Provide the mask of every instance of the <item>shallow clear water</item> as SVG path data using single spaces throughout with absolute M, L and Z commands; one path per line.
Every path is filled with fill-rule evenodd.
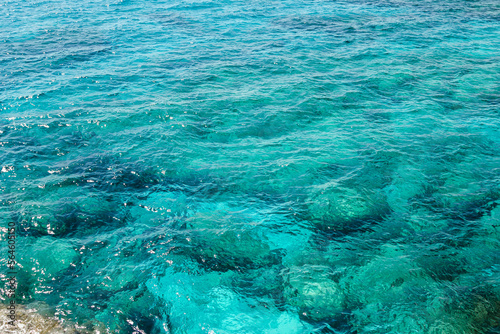
M 500 4 L 497 0 L 347 1 L 65 1 L 0 2 L 0 158 L 1 266 L 6 267 L 8 221 L 18 223 L 18 302 L 82 331 L 120 333 L 500 333 L 500 81 Z

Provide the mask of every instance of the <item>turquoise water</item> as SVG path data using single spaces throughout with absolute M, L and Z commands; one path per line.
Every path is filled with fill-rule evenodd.
M 500 333 L 500 3 L 496 0 L 254 1 L 43 1 L 0 1 L 0 135 L 1 151 L 0 196 L 2 281 L 6 281 L 7 222 L 17 223 L 18 288 L 17 302 L 82 333 L 430 333 Z

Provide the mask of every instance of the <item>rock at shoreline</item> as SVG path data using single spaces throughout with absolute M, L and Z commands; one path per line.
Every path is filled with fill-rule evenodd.
M 17 319 L 11 324 L 11 320 L 8 316 L 8 312 L 5 305 L 0 313 L 0 332 L 7 334 L 11 333 L 15 334 L 75 334 L 78 332 L 73 328 L 61 325 L 61 323 L 54 318 L 43 316 L 37 313 L 35 309 L 31 309 L 20 305 L 16 305 L 15 314 Z

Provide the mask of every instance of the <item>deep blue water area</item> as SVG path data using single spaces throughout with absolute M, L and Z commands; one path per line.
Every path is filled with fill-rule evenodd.
M 485 334 L 500 333 L 500 6 L 499 0 L 209 1 L 80 0 L 0 1 L 0 261 L 2 282 L 7 281 L 8 222 L 16 224 L 17 287 L 18 319 L 14 330 L 2 319 L 2 331 L 53 333 L 63 329 L 76 333 L 128 333 L 217 334 L 374 333 Z M 9 301 L 2 283 L 3 319 Z

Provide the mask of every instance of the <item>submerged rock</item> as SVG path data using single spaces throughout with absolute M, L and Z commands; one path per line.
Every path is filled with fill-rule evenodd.
M 290 310 L 284 310 L 276 306 L 271 298 L 264 296 L 251 296 L 247 297 L 235 291 L 230 287 L 230 283 L 235 277 L 235 273 L 230 271 L 205 273 L 200 266 L 197 273 L 175 272 L 169 269 L 165 276 L 148 280 L 147 286 L 152 293 L 163 301 L 164 311 L 168 316 L 164 324 L 173 333 L 266 333 L 275 334 L 288 333 L 292 334 L 309 333 L 313 330 L 311 326 L 299 319 L 298 315 Z
M 167 220 L 176 217 L 182 217 L 187 213 L 189 205 L 187 197 L 183 192 L 166 192 L 158 191 L 148 194 L 146 198 L 137 200 L 130 209 L 130 213 L 132 216 L 132 220 L 139 224 L 147 226 L 154 226 L 162 224 Z
M 258 267 L 277 263 L 280 257 L 276 252 L 272 252 L 268 245 L 254 237 L 249 231 L 239 231 L 231 230 L 219 233 L 205 231 L 203 238 L 199 235 L 195 236 L 191 239 L 192 244 L 189 248 L 189 252 L 195 258 L 215 270 L 228 270 Z
M 105 324 L 108 331 L 119 333 L 154 333 L 163 332 L 159 330 L 164 319 L 162 319 L 162 313 L 155 297 L 146 287 L 138 287 L 137 289 L 120 291 L 115 293 L 102 304 L 106 305 L 100 309 L 96 306 L 102 301 L 97 299 L 91 307 L 99 310 L 95 315 L 95 319 L 101 323 Z
M 479 219 L 483 216 L 488 214 L 498 204 L 495 204 L 500 197 L 500 191 L 496 185 L 492 175 L 488 175 L 483 169 L 476 168 L 479 162 L 474 161 L 474 163 L 460 163 L 451 171 L 444 173 L 440 185 L 433 195 L 433 201 L 432 205 L 435 209 L 443 212 L 449 217 L 453 219 L 473 221 Z M 492 170 L 494 165 L 490 163 Z
M 214 213 L 198 213 L 186 220 L 183 229 L 183 235 L 182 246 L 177 249 L 177 252 L 187 254 L 209 268 L 217 271 L 235 270 L 247 268 L 253 268 L 279 263 L 279 253 L 272 250 L 267 243 L 265 237 L 259 234 L 253 229 L 246 226 L 249 225 L 244 219 L 232 217 L 233 216 L 220 212 Z
M 82 189 L 76 186 L 68 186 L 64 187 L 54 186 L 49 191 L 44 194 L 40 194 L 40 198 L 26 202 L 20 210 L 20 218 L 22 222 L 23 229 L 27 234 L 36 235 L 69 236 L 67 235 L 78 232 L 88 233 L 92 233 L 91 229 L 112 223 L 116 219 L 112 218 L 120 215 L 116 212 L 116 203 L 110 200 L 109 196 L 104 196 L 101 192 L 89 193 Z
M 77 263 L 78 255 L 72 243 L 63 239 L 55 238 L 51 236 L 45 236 L 37 238 L 30 237 L 18 239 L 21 251 L 18 257 L 18 262 L 20 269 L 18 275 L 19 286 L 18 293 L 24 300 L 39 299 L 45 294 L 49 294 L 53 292 L 55 287 L 60 281 L 61 277 L 71 266 Z
M 393 212 L 401 213 L 405 213 L 409 210 L 412 198 L 425 192 L 425 183 L 423 174 L 416 167 L 406 164 L 399 164 L 393 173 L 391 184 L 384 188 L 384 192 L 386 192 L 388 204 Z
M 491 333 L 488 331 L 499 325 L 500 313 L 499 315 L 500 305 L 498 297 L 493 295 L 489 292 L 476 292 L 472 289 L 463 286 L 464 282 L 457 282 L 453 285 L 427 281 L 401 285 L 402 289 L 390 299 L 374 299 L 352 311 L 351 323 L 357 333 L 375 333 L 379 334 L 392 333 L 452 334 L 472 333 L 470 334 Z M 477 285 L 477 279 L 472 284 Z
M 381 218 L 387 213 L 387 206 L 384 193 L 377 191 L 372 191 L 365 189 L 361 190 L 331 186 L 322 187 L 311 194 L 308 200 L 309 204 L 309 213 L 311 220 L 317 224 L 321 229 L 342 232 L 348 232 L 360 229 L 368 222 L 372 222 Z
M 318 265 L 306 265 L 299 267 L 292 267 L 286 270 L 283 274 L 285 283 L 284 296 L 287 303 L 298 308 L 301 315 L 305 318 L 317 321 L 336 317 L 344 308 L 344 294 L 339 284 L 332 279 L 333 273 L 329 267 Z
M 398 333 L 410 333 L 427 334 L 428 324 L 425 317 L 425 313 L 421 309 L 422 306 L 409 301 L 401 302 L 397 303 L 371 303 L 352 311 L 352 316 L 351 323 L 354 333 L 371 333 L 375 334 Z M 455 332 L 440 332 L 440 334 L 451 334 Z
M 234 275 L 231 280 L 231 286 L 235 292 L 243 296 L 250 298 L 272 299 L 277 305 L 283 305 L 283 278 L 280 274 L 282 266 L 273 266 L 271 267 L 261 268 L 250 270 L 240 273 L 234 272 Z
M 61 239 L 56 239 L 52 237 L 43 237 L 37 239 L 32 248 L 33 253 L 30 254 L 30 260 L 33 266 L 38 268 L 44 273 L 47 278 L 51 278 L 67 268 L 76 261 L 77 253 L 72 243 Z
M 349 268 L 341 278 L 340 283 L 346 294 L 346 301 L 352 306 L 363 304 L 378 303 L 398 303 L 405 295 L 405 289 L 419 286 L 424 287 L 432 282 L 427 276 L 423 270 L 413 263 L 404 248 L 388 244 L 382 247 L 381 253 L 363 266 Z
M 434 234 L 438 233 L 443 230 L 449 225 L 449 221 L 441 215 L 422 207 L 418 207 L 410 210 L 408 215 L 404 219 L 408 226 L 410 231 L 420 233 L 425 233 Z
M 496 244 L 500 241 L 500 206 L 496 206 L 488 215 L 483 216 L 480 222 L 480 228 L 481 234 L 485 235 L 492 242 Z
M 22 231 L 26 231 L 28 234 L 49 235 L 59 236 L 64 234 L 68 231 L 68 227 L 60 220 L 55 215 L 55 206 L 42 205 L 38 203 L 31 204 L 27 204 L 20 212 Z
M 454 285 L 450 285 L 442 289 L 428 300 L 426 310 L 428 314 L 429 324 L 429 333 L 435 334 L 440 333 L 491 333 L 488 331 L 497 328 L 500 324 L 500 296 L 496 294 L 493 287 L 489 284 L 488 280 L 484 280 L 479 276 L 467 274 L 456 280 Z

